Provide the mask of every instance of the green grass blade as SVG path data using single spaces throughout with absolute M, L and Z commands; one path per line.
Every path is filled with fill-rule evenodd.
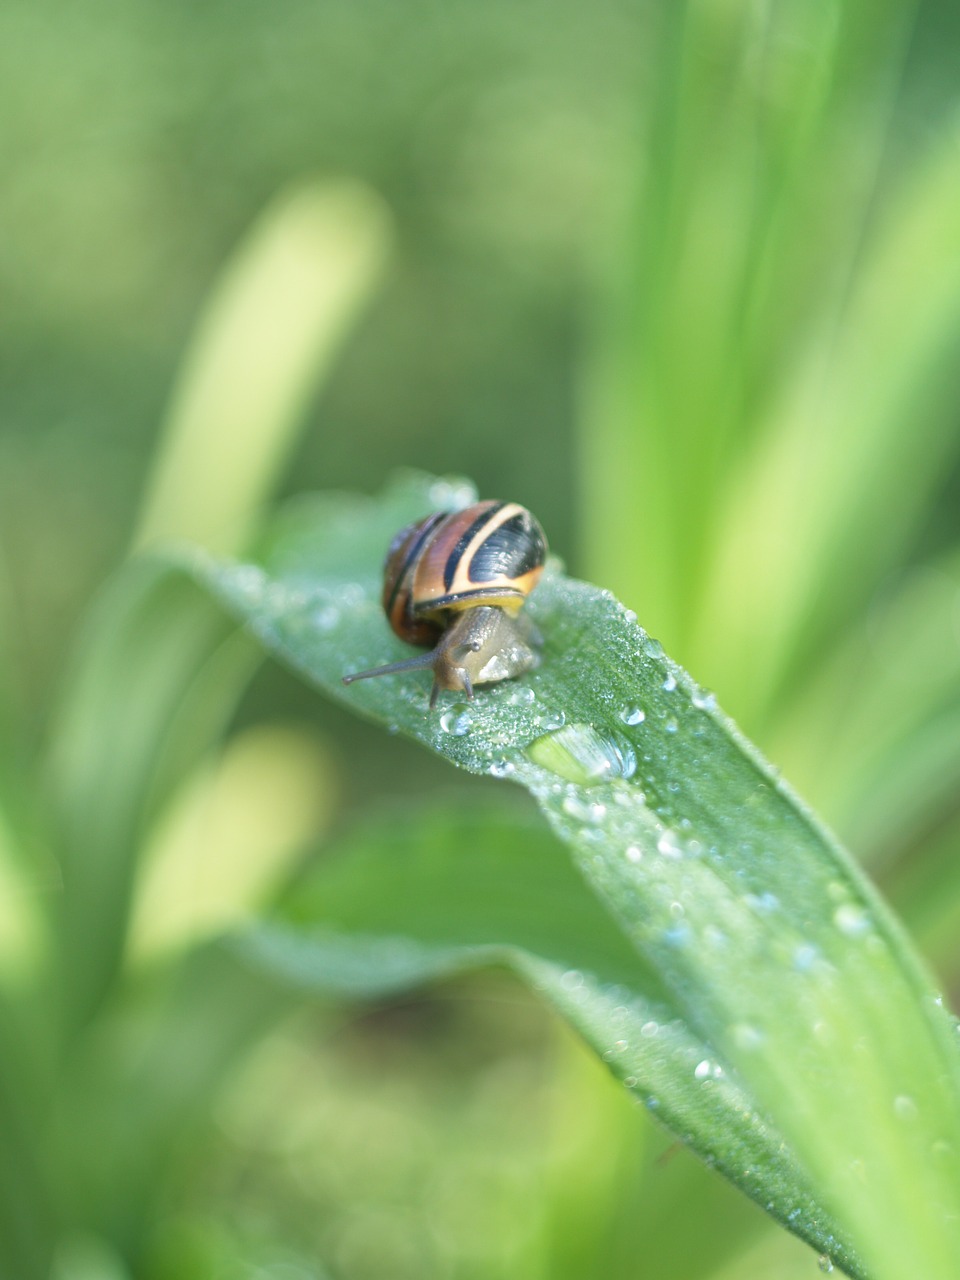
M 63 883 L 54 930 L 62 986 L 64 1025 L 77 1028 L 91 1015 L 113 980 L 123 951 L 138 854 L 156 808 L 186 765 L 195 761 L 215 735 L 255 665 L 257 654 L 244 637 L 232 636 L 222 617 L 194 587 L 156 562 L 133 562 L 112 582 L 88 620 L 59 709 L 47 780 Z
M 369 823 L 328 852 L 303 885 L 288 897 L 269 925 L 243 939 L 243 950 L 258 965 L 296 986 L 342 999 L 372 1000 L 486 964 L 507 965 L 571 1022 L 637 1099 L 699 1154 L 816 1247 L 856 1264 L 822 1216 L 815 1196 L 785 1151 L 782 1136 L 756 1114 L 746 1093 L 712 1061 L 710 1045 L 692 1033 L 683 1013 L 585 886 L 546 827 L 505 812 L 443 808 L 418 815 L 403 813 Z
M 307 183 L 281 194 L 264 213 L 230 265 L 209 304 L 177 385 L 136 539 L 140 547 L 158 540 L 189 538 L 225 553 L 241 547 L 261 504 L 269 494 L 293 444 L 308 399 L 328 373 L 346 336 L 381 275 L 389 240 L 389 217 L 376 195 L 361 185 L 346 183 Z
M 956 631 L 957 598 L 960 593 L 960 555 L 956 550 L 907 574 L 824 659 L 786 709 L 774 738 L 773 751 L 792 777 L 802 780 L 829 818 L 866 855 L 894 856 L 955 806 L 960 739 L 960 653 Z
M 380 614 L 379 569 L 385 547 L 399 525 L 471 492 L 427 478 L 410 476 L 377 501 L 345 497 L 300 504 L 278 522 L 256 565 L 232 565 L 197 556 L 192 568 L 266 646 L 332 696 L 385 725 L 394 726 L 467 770 L 511 779 L 530 790 L 619 929 L 683 1012 L 682 1033 L 711 1047 L 702 1076 L 717 1068 L 749 1098 L 748 1114 L 782 1133 L 802 1178 L 815 1187 L 823 1212 L 839 1223 L 874 1280 L 954 1277 L 960 1237 L 954 1209 L 960 1198 L 960 1046 L 952 1023 L 935 999 L 932 984 L 897 924 L 851 860 L 700 688 L 609 594 L 550 569 L 528 607 L 546 639 L 543 666 L 522 682 L 483 690 L 471 707 L 446 706 L 429 715 L 422 674 L 343 687 L 341 674 L 405 655 Z M 583 1019 L 607 1016 L 591 993 Z M 677 1082 L 690 1064 L 674 1062 Z

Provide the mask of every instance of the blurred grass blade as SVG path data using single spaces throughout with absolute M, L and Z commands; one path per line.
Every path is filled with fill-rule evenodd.
M 310 840 L 314 842 L 330 819 L 335 788 L 332 761 L 312 733 L 275 723 L 251 728 L 231 738 L 216 761 L 205 761 L 184 781 L 156 825 L 144 857 L 131 923 L 130 952 L 135 961 L 152 961 L 219 933 L 251 915 L 284 879 Z
M 695 653 L 711 657 L 720 672 L 734 666 L 740 673 L 744 697 L 759 705 L 773 695 L 829 631 L 853 615 L 914 530 L 918 512 L 957 453 L 954 416 L 960 337 L 960 262 L 954 249 L 960 232 L 960 175 L 952 136 L 925 163 L 896 201 L 891 200 L 880 226 L 869 239 L 843 310 L 841 328 L 821 330 L 771 405 L 764 437 L 728 491 Z M 741 659 L 745 646 L 756 656 L 748 681 Z
M 826 656 L 785 709 L 774 736 L 773 751 L 789 773 L 817 796 L 826 815 L 866 856 L 893 858 L 956 808 L 957 763 L 960 758 L 960 651 L 957 612 L 960 595 L 960 552 L 954 551 L 910 572 L 877 602 L 869 615 Z
M 882 5 L 732 4 L 688 0 L 661 8 L 655 104 L 646 119 L 637 193 L 620 241 L 614 248 L 587 391 L 582 457 L 586 480 L 583 508 L 590 556 L 622 595 L 639 602 L 674 644 L 684 643 L 700 581 L 699 570 L 726 474 L 759 427 L 753 407 L 781 356 L 777 346 L 812 306 L 835 305 L 836 270 L 822 270 L 832 251 L 844 262 L 853 251 L 873 182 L 886 110 L 863 110 L 863 77 L 850 66 L 851 44 L 876 52 L 874 30 Z M 843 97 L 852 96 L 859 115 L 855 149 L 845 145 Z M 647 554 L 638 557 L 623 521 L 643 532 Z
M 691 1035 L 678 1008 L 587 889 L 546 827 L 491 811 L 460 809 L 395 815 L 352 832 L 285 901 L 270 925 L 244 938 L 243 949 L 258 965 L 300 987 L 340 998 L 375 999 L 481 965 L 503 964 L 534 985 L 577 1029 L 637 1098 L 704 1157 L 765 1206 L 815 1244 L 841 1257 L 844 1248 L 819 1215 L 816 1197 L 798 1180 L 796 1167 L 785 1157 L 781 1136 L 752 1112 L 749 1098 L 712 1063 L 707 1088 L 697 1066 L 711 1057 L 711 1046 Z M 792 1220 L 780 1207 L 789 1199 Z
M 923 1274 L 927 1280 L 953 1280 L 960 1249 L 960 1043 L 900 928 L 851 861 L 721 712 L 609 594 L 549 569 L 528 608 L 546 638 L 543 666 L 522 682 L 485 689 L 472 706 L 448 704 L 429 715 L 422 676 L 341 686 L 341 674 L 403 656 L 404 648 L 390 633 L 379 607 L 379 565 L 394 530 L 427 511 L 472 497 L 468 487 L 410 475 L 376 501 L 344 496 L 295 504 L 265 539 L 259 564 L 233 565 L 196 555 L 191 568 L 268 648 L 338 700 L 405 732 L 464 768 L 514 780 L 530 790 L 612 918 L 662 987 L 680 1017 L 657 1029 L 667 1070 L 660 1090 L 738 1091 L 742 1140 L 756 1130 L 782 1136 L 795 1177 L 795 1194 L 786 1194 L 782 1180 L 769 1187 L 771 1211 L 811 1239 L 825 1220 L 836 1222 L 872 1280 Z M 758 1195 L 770 1161 L 739 1161 L 719 1128 L 706 1121 L 697 1138 L 702 1149 L 728 1153 L 745 1188 Z M 608 1034 L 613 1005 L 586 970 L 580 1025 L 594 1040 Z M 623 1039 L 632 1053 L 644 1032 L 628 1009 Z M 823 1217 L 807 1216 L 806 1188 L 814 1186 Z M 704 1058 L 691 1064 L 688 1047 L 708 1045 Z
M 174 781 L 206 751 L 257 663 L 257 654 L 246 638 L 236 636 L 194 586 L 156 562 L 133 562 L 115 578 L 86 622 L 54 733 L 48 781 L 63 887 L 53 937 L 57 945 L 66 1026 L 79 1027 L 97 1006 L 114 977 L 123 949 L 137 858 L 152 819 Z
M 386 257 L 389 226 L 385 210 L 373 192 L 357 184 L 316 182 L 286 191 L 267 209 L 233 259 L 207 307 L 180 378 L 162 438 L 136 540 L 140 546 L 159 540 L 188 538 L 220 552 L 240 549 L 261 502 L 268 496 L 291 447 L 306 404 L 330 368 L 345 337 L 379 277 Z

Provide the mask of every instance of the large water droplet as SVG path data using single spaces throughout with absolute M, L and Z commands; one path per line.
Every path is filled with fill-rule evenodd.
M 544 712 L 538 717 L 538 721 L 541 727 L 548 732 L 557 730 L 564 726 L 566 717 L 562 710 Z
M 461 704 L 456 704 L 443 712 L 440 719 L 441 728 L 445 733 L 458 737 L 468 734 L 474 722 L 473 712 L 467 707 Z
M 622 722 L 628 725 L 636 725 L 642 723 L 645 718 L 645 713 L 638 705 L 628 704 L 623 707 L 619 713 L 619 717 Z
M 508 705 L 519 706 L 532 704 L 536 699 L 536 695 L 534 689 L 529 686 L 521 685 L 515 685 L 508 694 L 506 700 Z
M 817 1263 L 820 1271 L 828 1274 L 834 1272 L 834 1265 L 831 1258 L 826 1254 L 821 1254 L 818 1258 Z
M 534 763 L 576 784 L 587 786 L 632 776 L 636 768 L 636 756 L 630 746 L 600 732 L 591 725 L 574 723 L 538 738 L 526 750 Z

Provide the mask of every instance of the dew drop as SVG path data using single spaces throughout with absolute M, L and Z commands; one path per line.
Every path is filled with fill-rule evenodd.
M 315 609 L 312 615 L 312 622 L 315 628 L 322 633 L 328 633 L 336 628 L 340 620 L 340 612 L 333 604 L 326 604 Z
M 600 732 L 591 725 L 573 723 L 536 739 L 527 749 L 530 760 L 570 781 L 583 786 L 590 786 L 620 778 L 629 778 L 636 771 L 636 755 L 630 746 Z
M 678 728 L 678 720 L 674 717 L 669 717 L 665 723 L 665 728 L 668 733 L 673 734 L 677 732 Z
M 623 707 L 619 713 L 619 717 L 622 722 L 628 725 L 636 725 L 642 723 L 645 719 L 645 712 L 637 705 L 628 704 Z
M 628 609 L 625 611 L 623 616 L 625 621 L 629 624 L 637 623 L 637 615 L 635 611 Z
M 665 691 L 670 692 L 674 691 L 678 685 L 675 677 L 672 673 L 668 673 L 663 682 L 662 687 Z
M 490 776 L 497 778 L 503 778 L 507 777 L 514 772 L 514 767 L 512 763 L 504 759 L 500 759 L 491 762 L 487 771 Z
M 716 709 L 717 703 L 716 695 L 711 691 L 697 688 L 693 694 L 691 699 L 693 706 L 701 710 L 712 711 Z
M 529 686 L 521 685 L 516 685 L 510 691 L 506 700 L 509 705 L 516 706 L 529 705 L 536 701 L 536 695 L 534 689 Z
M 712 1071 L 712 1064 L 708 1059 L 704 1059 L 697 1064 L 694 1070 L 694 1075 L 697 1080 L 704 1080 L 710 1078 Z
M 257 566 L 249 565 L 240 565 L 235 568 L 232 575 L 232 582 L 236 591 L 250 601 L 259 599 L 265 590 L 267 579 L 265 572 Z
M 861 937 L 869 931 L 871 926 L 869 916 L 864 909 L 851 903 L 846 903 L 835 910 L 833 917 L 834 924 L 846 937 L 855 938 Z
M 660 1028 L 658 1022 L 650 1020 L 646 1022 L 641 1026 L 640 1031 L 641 1036 L 648 1038 L 654 1038 L 658 1033 Z
M 599 803 L 592 803 L 585 801 L 576 795 L 569 795 L 564 799 L 562 807 L 565 813 L 581 821 L 593 824 L 600 822 L 606 814 L 606 806 Z
M 658 840 L 657 845 L 657 850 L 662 856 L 674 859 L 678 859 L 682 857 L 682 849 L 674 832 L 668 829 L 664 831 Z
M 562 976 L 560 980 L 562 987 L 568 991 L 576 991 L 583 987 L 584 983 L 584 978 L 582 973 L 577 970 L 568 970 Z
M 632 1089 L 636 1087 L 638 1083 L 637 1076 L 629 1075 L 623 1078 L 623 1083 L 627 1088 Z
M 834 1265 L 831 1258 L 826 1254 L 821 1254 L 816 1261 L 820 1272 L 828 1274 L 834 1272 Z
M 456 704 L 443 712 L 440 719 L 441 730 L 446 733 L 456 737 L 461 737 L 468 734 L 474 722 L 473 712 L 461 704 Z
M 629 845 L 625 850 L 625 856 L 628 861 L 635 864 L 641 862 L 643 855 L 641 848 L 636 845 Z
M 443 511 L 456 511 L 464 508 L 477 500 L 477 491 L 471 483 L 465 480 L 454 478 L 436 480 L 429 489 L 429 501 L 435 509 Z
M 566 719 L 565 714 L 562 710 L 551 712 L 545 712 L 539 718 L 539 723 L 542 728 L 548 732 L 557 730 L 563 727 Z

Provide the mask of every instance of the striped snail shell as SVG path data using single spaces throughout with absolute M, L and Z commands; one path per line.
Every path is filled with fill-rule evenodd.
M 383 607 L 393 632 L 411 644 L 435 646 L 429 654 L 344 677 L 345 682 L 426 667 L 434 669 L 434 684 L 429 705 L 435 705 L 440 689 L 462 690 L 472 699 L 474 684 L 490 683 L 521 674 L 539 664 L 536 630 L 517 615 L 541 575 L 547 551 L 546 539 L 538 522 L 528 510 L 517 504 L 485 500 L 453 513 L 437 512 L 402 529 L 391 542 L 384 568 Z

